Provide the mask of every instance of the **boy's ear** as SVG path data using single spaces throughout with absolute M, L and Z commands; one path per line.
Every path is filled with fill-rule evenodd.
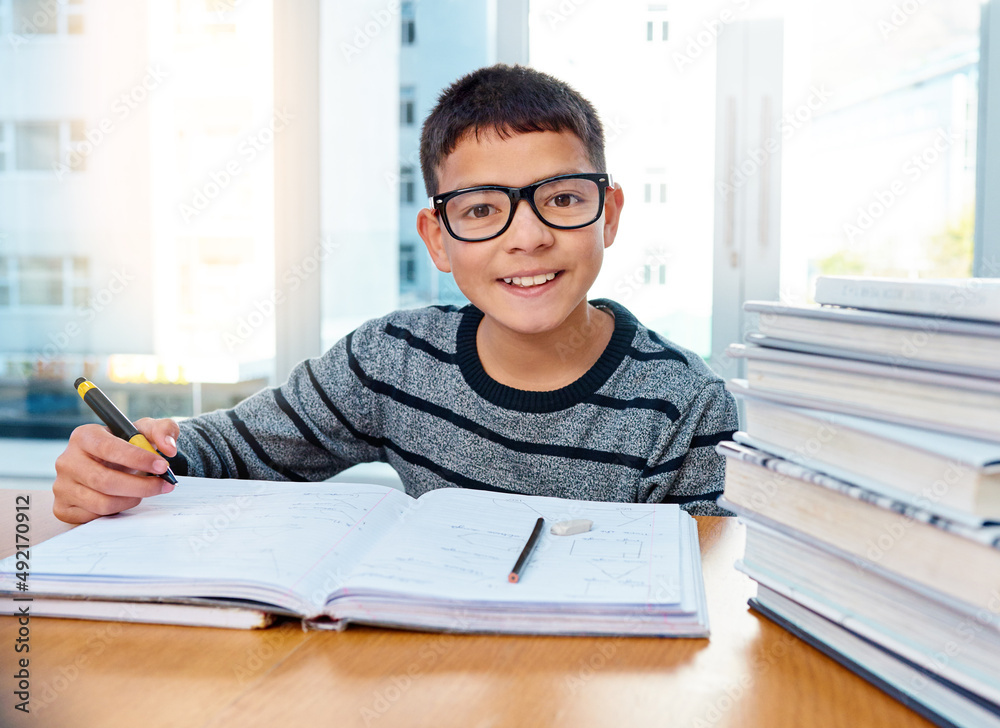
M 437 217 L 434 211 L 428 208 L 422 208 L 418 213 L 416 223 L 417 230 L 427 249 L 436 267 L 443 272 L 451 272 L 451 265 L 442 239 L 443 233 Z
M 622 208 L 624 204 L 624 196 L 623 191 L 620 185 L 616 183 L 613 188 L 607 191 L 605 197 L 604 222 L 604 247 L 607 248 L 614 242 L 617 232 Z

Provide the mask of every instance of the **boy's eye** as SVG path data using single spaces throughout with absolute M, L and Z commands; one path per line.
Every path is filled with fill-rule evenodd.
M 482 203 L 467 207 L 462 213 L 462 217 L 477 219 L 485 218 L 497 213 L 497 210 L 495 206 L 488 204 Z
M 491 205 L 481 204 L 470 209 L 470 216 L 478 218 L 486 217 L 492 214 L 493 209 Z
M 580 202 L 580 198 L 573 194 L 567 193 L 561 193 L 556 195 L 550 199 L 549 204 L 558 207 L 567 207 Z

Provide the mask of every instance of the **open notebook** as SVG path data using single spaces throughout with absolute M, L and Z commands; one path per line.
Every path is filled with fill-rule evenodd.
M 15 556 L 0 562 L 0 589 L 4 613 L 16 612 L 12 596 L 36 598 L 35 616 L 45 614 L 43 596 L 62 609 L 60 616 L 96 616 L 82 609 L 74 615 L 72 598 L 142 604 L 170 602 L 216 603 L 288 615 L 340 627 L 353 622 L 410 628 L 468 632 L 707 636 L 708 627 L 696 523 L 675 505 L 604 503 L 458 489 L 435 490 L 415 499 L 389 487 L 341 483 L 283 483 L 182 478 L 175 492 L 149 499 L 133 509 L 80 526 L 31 548 L 27 591 L 18 591 Z M 508 583 L 508 574 L 539 515 L 548 523 L 518 583 Z M 570 536 L 552 536 L 547 526 L 571 518 L 591 519 L 591 531 Z M 179 621 L 161 615 L 148 621 Z

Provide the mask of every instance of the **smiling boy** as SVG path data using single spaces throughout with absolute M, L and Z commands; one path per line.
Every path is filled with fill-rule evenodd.
M 723 463 L 713 446 L 737 429 L 736 406 L 720 380 L 696 355 L 647 330 L 622 306 L 610 300 L 588 301 L 587 294 L 600 271 L 605 249 L 614 243 L 625 196 L 606 170 L 602 127 L 592 106 L 564 83 L 529 68 L 500 66 L 477 70 L 447 88 L 423 126 L 420 161 L 432 207 L 420 211 L 416 226 L 437 268 L 451 273 L 470 305 L 401 311 L 367 322 L 320 357 L 299 364 L 282 387 L 262 391 L 229 410 L 213 412 L 177 424 L 171 420 L 140 420 L 137 427 L 168 457 L 177 474 L 262 479 L 323 480 L 358 462 L 384 461 L 392 464 L 411 496 L 444 486 L 621 502 L 676 502 L 695 514 L 725 515 L 714 502 L 722 489 Z M 174 489 L 160 480 L 131 473 L 163 473 L 167 461 L 118 439 L 98 425 L 77 427 L 56 465 L 54 514 L 64 521 L 81 522 L 132 507 L 144 498 Z

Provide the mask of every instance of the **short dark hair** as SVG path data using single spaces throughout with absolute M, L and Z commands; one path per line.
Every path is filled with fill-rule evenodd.
M 437 171 L 462 138 L 470 132 L 478 138 L 481 133 L 495 132 L 502 140 L 515 134 L 543 131 L 570 131 L 580 139 L 596 172 L 606 172 L 603 128 L 594 107 L 569 85 L 547 74 L 524 66 L 497 64 L 474 71 L 459 79 L 441 93 L 437 103 L 423 124 L 420 147 L 421 168 L 428 197 L 437 194 Z

